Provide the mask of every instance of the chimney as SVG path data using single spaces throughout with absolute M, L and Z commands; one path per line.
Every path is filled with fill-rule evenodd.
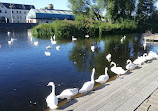
M 48 4 L 48 10 L 53 10 L 54 9 L 52 4 Z

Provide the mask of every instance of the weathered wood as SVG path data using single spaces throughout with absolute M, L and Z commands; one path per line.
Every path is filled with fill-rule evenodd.
M 158 34 L 155 35 L 147 36 L 144 37 L 144 39 L 149 40 L 158 40 Z
M 115 111 L 113 110 L 120 111 L 132 111 L 136 109 L 158 86 L 158 69 L 157 64 L 158 66 L 158 60 L 156 60 L 152 62 L 153 63 L 143 65 L 142 68 L 134 70 L 131 74 L 127 75 L 123 75 L 124 79 L 118 78 L 115 80 L 109 82 L 106 84 L 110 84 L 102 88 L 94 91 L 91 91 L 93 92 L 82 97 L 77 98 L 73 101 L 73 100 L 70 102 L 66 105 L 58 109 L 69 110 L 82 111 L 80 110 L 89 111 L 98 111 L 96 110 L 103 111 Z M 70 107 L 68 104 L 71 104 Z M 75 103 L 72 102 L 76 101 Z

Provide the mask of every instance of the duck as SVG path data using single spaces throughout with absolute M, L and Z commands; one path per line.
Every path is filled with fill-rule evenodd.
M 50 95 L 48 95 L 46 99 L 47 105 L 50 109 L 56 109 L 58 106 L 57 107 L 58 103 L 58 99 L 56 95 L 55 94 L 55 86 L 53 82 L 49 82 L 47 86 L 52 86 L 52 93 L 51 91 Z
M 107 72 L 108 70 L 107 66 L 105 69 L 105 74 L 104 75 L 100 75 L 98 79 L 94 81 L 101 83 L 101 84 L 105 84 L 106 82 L 109 78 L 109 76 Z
M 47 46 L 46 49 L 51 49 L 51 46 Z
M 136 68 L 137 67 L 139 66 L 133 63 L 132 62 L 132 61 L 128 59 L 127 62 L 126 69 L 128 70 L 132 70 Z
M 72 98 L 70 97 L 76 96 L 74 95 L 78 94 L 78 88 L 69 88 L 71 89 L 67 89 L 63 90 L 61 94 L 56 96 L 58 97 L 57 98 L 63 99 L 66 98 L 68 99 L 68 101 Z
M 110 65 L 114 65 L 115 66 L 111 67 L 111 71 L 118 75 L 118 77 L 121 75 L 126 73 L 128 71 L 126 71 L 121 67 L 116 67 L 116 63 L 112 62 L 111 63 Z
M 106 57 L 106 58 L 108 61 L 109 63 L 111 60 L 111 54 L 109 53 Z
M 94 82 L 94 78 L 95 68 L 92 69 L 91 81 L 88 81 L 84 83 L 82 87 L 79 91 L 79 93 L 84 93 L 92 90 L 94 86 L 95 80 Z
M 86 38 L 89 38 L 89 35 L 85 35 Z
M 51 54 L 49 51 L 45 51 L 45 55 L 48 56 L 52 55 Z
M 56 46 L 56 50 L 60 50 L 60 46 Z
M 73 35 L 72 37 L 72 41 L 76 41 L 77 39 L 76 37 L 75 39 Z
M 95 50 L 95 46 L 91 46 L 91 51 L 94 52 Z
M 38 46 L 38 41 L 34 42 L 34 45 L 37 46 Z

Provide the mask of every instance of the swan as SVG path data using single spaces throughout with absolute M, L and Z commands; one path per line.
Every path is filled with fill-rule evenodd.
M 69 89 L 65 89 L 64 92 L 63 90 L 61 94 L 56 97 L 62 99 L 67 98 L 69 101 L 71 98 L 72 97 L 78 93 L 78 89 L 76 88 L 73 88 Z
M 46 49 L 51 49 L 51 46 L 47 46 Z
M 133 61 L 134 64 L 139 65 L 143 65 L 144 64 L 144 60 L 143 56 L 139 57 L 138 55 L 138 58 Z
M 52 35 L 50 40 L 53 41 Z
M 55 45 L 57 42 L 53 40 L 51 42 L 52 45 Z
M 89 35 L 85 35 L 86 38 L 89 38 Z
M 122 44 L 124 39 L 122 37 L 120 41 L 121 41 L 121 45 Z
M 72 36 L 72 41 L 74 41 L 78 39 L 73 37 L 75 36 Z
M 151 51 L 148 53 L 148 56 L 152 57 L 152 59 L 158 58 L 158 56 L 155 52 Z
M 108 61 L 109 63 L 111 60 L 111 54 L 109 53 L 106 57 L 106 58 Z
M 147 43 L 145 43 L 147 42 L 143 43 L 144 50 L 146 50 Z
M 48 56 L 52 55 L 51 54 L 49 51 L 45 51 L 45 55 Z
M 81 89 L 80 88 L 79 93 L 82 93 L 87 92 L 93 89 L 95 81 L 94 82 L 94 78 L 95 68 L 92 69 L 91 81 L 89 81 L 85 82 Z
M 38 46 L 38 41 L 34 42 L 34 45 L 37 46 Z
M 105 74 L 104 75 L 100 75 L 98 79 L 94 81 L 104 84 L 105 82 L 106 84 L 106 82 L 109 78 L 109 76 L 107 72 L 108 68 L 106 66 L 105 70 Z
M 91 51 L 94 52 L 95 50 L 95 46 L 91 46 Z
M 123 37 L 124 41 L 126 38 L 125 34 Z
M 11 40 L 12 42 L 18 39 L 11 38 Z
M 131 60 L 127 60 L 126 70 L 127 68 L 127 70 L 131 70 L 135 69 L 138 65 L 137 65 L 133 63 L 132 62 Z
M 144 62 L 149 61 L 153 59 L 151 56 L 147 55 L 147 53 L 144 53 L 143 56 Z
M 9 42 L 8 40 L 8 44 L 11 45 L 12 43 L 11 39 Z
M 10 33 L 10 32 L 8 31 L 7 33 L 9 37 Z
M 118 77 L 122 74 L 126 74 L 124 73 L 128 72 L 123 69 L 121 68 L 123 67 L 116 67 L 116 63 L 112 62 L 111 63 L 110 65 L 114 65 L 115 66 L 111 67 L 111 71 L 118 75 Z
M 58 103 L 58 99 L 56 95 L 55 94 L 55 86 L 53 82 L 49 82 L 47 86 L 52 86 L 52 93 L 51 91 L 50 95 L 48 95 L 46 99 L 47 105 L 50 109 L 56 109 L 58 106 L 57 107 Z
M 60 46 L 56 46 L 56 50 L 60 50 Z

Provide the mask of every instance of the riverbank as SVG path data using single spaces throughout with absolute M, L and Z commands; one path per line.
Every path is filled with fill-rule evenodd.
M 139 107 L 144 101 L 147 98 L 157 89 L 158 85 L 158 69 L 157 64 L 158 66 L 158 60 L 154 60 L 152 63 L 148 63 L 143 65 L 141 68 L 133 70 L 132 72 L 122 76 L 121 78 L 117 78 L 116 80 L 111 81 L 99 88 L 92 92 L 80 97 L 74 99 L 64 106 L 59 108 L 59 110 L 71 110 L 78 111 L 82 110 L 91 111 L 117 111 L 133 111 Z

